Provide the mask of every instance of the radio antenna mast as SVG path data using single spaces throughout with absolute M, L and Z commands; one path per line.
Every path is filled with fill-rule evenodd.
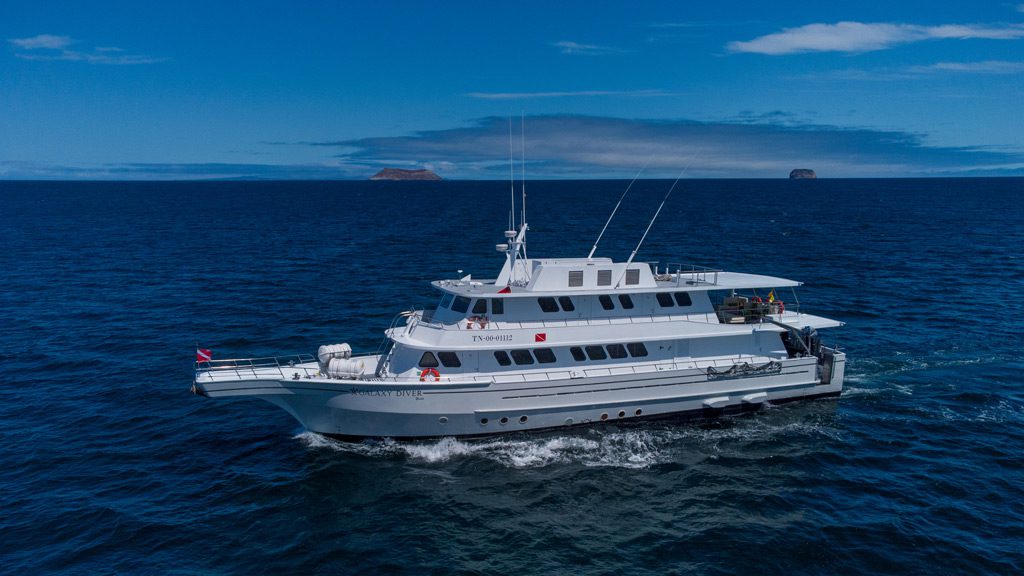
M 625 275 L 628 268 L 642 244 L 669 197 L 679 181 L 687 170 L 689 165 L 680 172 L 662 201 L 639 242 L 637 246 L 632 252 L 628 259 L 621 275 L 615 286 L 617 288 L 620 286 L 622 279 Z
M 521 206 L 522 212 L 521 223 L 526 225 L 526 192 L 525 183 L 526 179 L 525 174 L 525 116 L 524 112 L 521 112 L 521 171 L 522 191 Z
M 510 166 L 510 190 L 511 204 L 509 226 L 508 230 L 515 230 L 515 197 L 514 174 L 513 144 L 512 131 L 512 124 L 511 115 L 510 113 L 508 118 L 509 136 Z
M 618 201 L 609 217 L 594 243 L 590 252 L 587 257 L 589 261 L 595 252 L 600 241 L 608 226 L 616 213 L 622 202 L 635 182 L 650 163 L 652 157 L 649 157 L 644 165 L 634 177 L 625 190 Z

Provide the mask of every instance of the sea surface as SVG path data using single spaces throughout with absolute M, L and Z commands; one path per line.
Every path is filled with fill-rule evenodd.
M 849 353 L 845 391 L 839 399 L 787 404 L 744 416 L 703 423 L 647 422 L 472 440 L 338 442 L 304 430 L 284 411 L 255 399 L 211 400 L 190 394 L 195 344 L 212 349 L 216 358 L 314 352 L 320 343 L 351 342 L 357 350 L 375 350 L 395 312 L 436 302 L 427 281 L 464 274 L 493 278 L 503 261 L 494 248 L 508 222 L 508 182 L 273 182 L 149 183 L 0 182 L 0 574 L 150 574 L 1021 574 L 1024 562 L 1024 179 L 684 180 L 676 189 L 637 256 L 638 261 L 688 262 L 799 279 L 801 307 L 848 323 L 825 338 Z M 618 181 L 527 182 L 530 256 L 585 256 L 627 182 Z M 671 182 L 642 180 L 633 188 L 596 254 L 626 259 Z

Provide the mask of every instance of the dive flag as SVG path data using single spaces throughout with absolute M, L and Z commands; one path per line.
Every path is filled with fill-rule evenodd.
M 776 298 L 775 299 L 774 289 L 772 289 L 769 294 L 768 296 L 768 300 L 769 304 L 774 302 Z
M 210 362 L 212 359 L 212 350 L 208 349 L 201 349 L 197 348 L 196 353 L 196 362 Z
M 511 293 L 511 289 L 510 286 L 507 286 L 498 291 L 498 294 L 507 294 Z
M 535 342 L 546 342 L 546 333 L 535 333 Z

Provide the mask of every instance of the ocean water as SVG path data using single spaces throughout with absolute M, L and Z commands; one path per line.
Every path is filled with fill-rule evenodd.
M 188 393 L 196 342 L 222 357 L 315 351 L 318 344 L 342 341 L 372 351 L 396 311 L 435 302 L 427 281 L 463 272 L 492 278 L 502 263 L 494 248 L 507 224 L 507 182 L 390 183 L 386 182 L 39 183 L 0 182 L 0 433 L 0 572 L 100 574 L 710 574 L 1021 573 L 1024 569 L 1024 208 L 1023 179 L 933 179 L 925 180 L 694 180 L 679 184 L 637 259 L 695 263 L 800 279 L 802 307 L 849 323 L 833 337 L 850 355 L 842 397 L 773 407 L 755 414 L 703 423 L 645 422 L 473 440 L 337 442 L 303 430 L 283 411 L 256 400 L 209 400 Z M 529 254 L 584 256 L 626 182 L 528 182 Z M 597 254 L 628 257 L 670 181 L 639 181 Z

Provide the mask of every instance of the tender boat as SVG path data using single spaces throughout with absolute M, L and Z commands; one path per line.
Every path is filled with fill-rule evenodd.
M 845 353 L 823 344 L 817 330 L 842 326 L 842 322 L 802 312 L 794 290 L 801 283 L 777 277 L 724 271 L 691 265 L 618 262 L 591 255 L 585 258 L 527 258 L 525 212 L 522 225 L 506 231 L 504 243 L 496 245 L 506 260 L 496 279 L 478 280 L 469 276 L 431 282 L 441 297 L 434 309 L 401 311 L 386 331 L 382 347 L 374 354 L 354 354 L 347 344 L 320 346 L 317 356 L 212 360 L 203 355 L 196 364 L 193 392 L 208 397 L 257 397 L 283 408 L 310 431 L 343 438 L 383 437 L 408 438 L 485 435 L 676 415 L 716 416 L 794 400 L 838 396 L 843 384 Z

